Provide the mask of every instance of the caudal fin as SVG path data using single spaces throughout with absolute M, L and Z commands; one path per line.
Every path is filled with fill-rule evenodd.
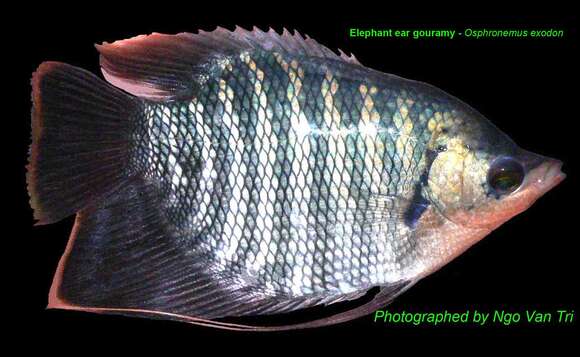
M 52 223 L 75 213 L 95 200 L 99 199 L 117 188 L 127 176 L 127 166 L 131 141 L 131 131 L 137 117 L 141 112 L 141 101 L 105 82 L 87 71 L 60 62 L 43 62 L 32 76 L 32 138 L 27 175 L 27 184 L 35 219 L 41 224 Z

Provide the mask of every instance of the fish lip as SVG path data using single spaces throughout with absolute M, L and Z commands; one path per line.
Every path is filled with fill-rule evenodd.
M 557 185 L 561 182 L 566 178 L 566 174 L 562 172 L 563 161 L 558 160 L 554 159 L 550 159 L 543 162 L 530 172 L 531 183 L 537 186 L 544 192 L 548 191 Z
M 566 178 L 566 174 L 561 170 L 563 165 L 563 162 L 559 160 L 552 160 L 547 170 L 544 178 L 546 182 L 553 181 L 557 184 L 564 180 Z

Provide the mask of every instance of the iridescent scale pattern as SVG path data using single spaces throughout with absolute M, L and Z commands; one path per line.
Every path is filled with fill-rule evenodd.
M 193 100 L 148 104 L 143 124 L 137 132 L 136 165 L 145 170 L 147 178 L 159 184 L 167 198 L 166 215 L 176 235 L 187 249 L 206 252 L 214 263 L 214 269 L 228 269 L 258 284 L 268 291 L 299 295 L 323 292 L 346 293 L 415 276 L 422 268 L 417 245 L 411 229 L 401 220 L 402 202 L 397 197 L 411 197 L 425 167 L 425 151 L 432 134 L 432 120 L 446 108 L 410 82 L 340 62 L 323 62 L 307 58 L 297 58 L 274 52 L 257 51 L 221 60 Z

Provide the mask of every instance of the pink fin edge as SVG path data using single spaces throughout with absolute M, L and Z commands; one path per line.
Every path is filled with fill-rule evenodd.
M 112 85 L 125 91 L 131 94 L 139 97 L 143 97 L 150 100 L 158 101 L 162 101 L 170 98 L 172 96 L 170 94 L 162 90 L 149 86 L 145 83 L 139 83 L 128 80 L 123 79 L 108 72 L 101 66 L 101 71 L 106 81 Z

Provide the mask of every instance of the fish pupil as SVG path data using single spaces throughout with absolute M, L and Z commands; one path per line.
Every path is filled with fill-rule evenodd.
M 522 184 L 525 174 L 522 165 L 513 159 L 509 158 L 502 158 L 494 163 L 489 171 L 488 180 L 490 187 L 494 190 L 496 194 L 506 194 L 514 191 Z

